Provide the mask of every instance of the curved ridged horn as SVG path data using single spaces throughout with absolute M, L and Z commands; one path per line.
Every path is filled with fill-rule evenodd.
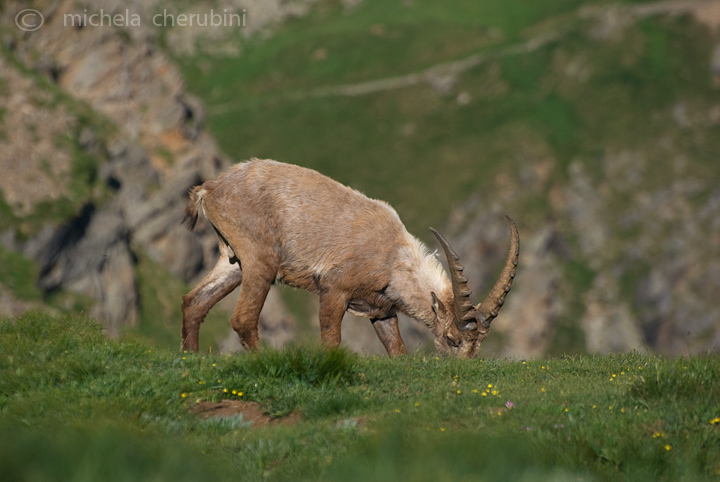
M 506 216 L 510 224 L 511 230 L 511 244 L 505 265 L 499 277 L 494 286 L 486 298 L 477 306 L 476 319 L 485 329 L 488 329 L 492 320 L 498 315 L 498 312 L 504 303 L 506 295 L 510 291 L 517 267 L 519 254 L 519 237 L 516 225 L 510 217 Z
M 471 292 L 467 285 L 467 279 L 463 274 L 464 268 L 460 262 L 459 257 L 441 233 L 431 227 L 430 229 L 439 241 L 445 253 L 448 263 L 449 270 L 451 275 L 451 280 L 454 299 L 453 307 L 457 326 L 461 331 L 476 329 L 475 316 L 475 306 L 471 303 L 470 298 Z

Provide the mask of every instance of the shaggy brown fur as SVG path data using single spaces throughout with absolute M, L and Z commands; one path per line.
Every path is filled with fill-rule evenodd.
M 245 348 L 252 351 L 258 347 L 258 318 L 271 284 L 279 282 L 319 294 L 321 340 L 329 346 L 340 344 L 341 321 L 346 311 L 370 318 L 378 336 L 391 356 L 403 354 L 406 350 L 398 329 L 397 312 L 407 313 L 432 329 L 438 350 L 473 357 L 477 352 L 479 329 L 456 317 L 453 286 L 435 256 L 405 229 L 396 212 L 386 203 L 371 199 L 312 170 L 275 161 L 255 160 L 233 166 L 218 178 L 192 189 L 183 224 L 192 230 L 201 210 L 218 233 L 220 256 L 216 266 L 183 300 L 182 348 L 198 351 L 199 327 L 211 307 L 240 285 L 240 297 L 230 321 Z M 509 289 L 517 259 L 517 233 L 514 229 L 509 263 L 495 287 L 502 281 L 502 299 Z

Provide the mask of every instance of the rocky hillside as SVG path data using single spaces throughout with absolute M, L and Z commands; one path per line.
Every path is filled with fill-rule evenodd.
M 4 172 L 0 180 L 3 201 L 2 248 L 21 254 L 37 263 L 36 284 L 45 297 L 59 290 L 71 295 L 73 302 L 61 301 L 64 309 L 83 299 L 91 315 L 104 320 L 109 333 L 117 335 L 123 327 L 140 323 L 142 304 L 138 283 L 138 257 L 188 282 L 213 265 L 217 256 L 214 235 L 201 227 L 197 233 L 189 233 L 179 225 L 189 188 L 215 176 L 230 164 L 219 153 L 214 141 L 203 129 L 205 115 L 202 102 L 187 93 L 180 72 L 159 47 L 157 31 L 148 25 L 150 6 L 146 1 L 121 5 L 142 15 L 143 23 L 129 28 L 66 26 L 65 14 L 83 13 L 82 4 L 71 2 L 34 2 L 31 6 L 43 13 L 45 24 L 36 32 L 22 32 L 13 25 L 15 14 L 28 3 L 5 5 L 3 12 L 3 48 L 0 64 L 2 131 L 0 160 Z M 15 298 L 7 288 L 3 289 L 3 312 L 14 312 L 35 305 Z M 119 12 L 120 3 L 107 1 L 85 5 L 106 12 Z M 12 277 L 23 273 L 6 273 L 7 284 L 18 284 Z M 274 310 L 278 324 L 288 317 Z M 179 328 L 179 319 L 169 320 Z
M 507 234 L 498 221 L 504 205 L 529 207 L 543 197 L 542 223 L 525 230 L 522 270 L 503 317 L 494 327 L 507 338 L 499 353 L 523 356 L 572 350 L 568 343 L 592 353 L 649 349 L 676 356 L 720 350 L 720 162 L 720 107 L 719 56 L 720 2 L 669 2 L 623 8 L 586 9 L 580 13 L 586 20 L 584 35 L 590 42 L 580 49 L 561 41 L 553 48 L 553 63 L 544 74 L 542 81 L 556 81 L 553 91 L 577 103 L 577 126 L 600 127 L 583 132 L 588 136 L 598 135 L 599 144 L 591 155 L 574 152 L 563 167 L 545 147 L 528 146 L 523 138 L 515 154 L 525 156 L 522 170 L 514 177 L 495 179 L 502 187 L 501 200 L 479 194 L 453 212 L 452 225 L 477 286 L 487 287 L 487 259 L 497 259 Z M 629 76 L 633 69 L 650 69 L 652 77 L 627 89 L 628 79 L 604 78 L 598 67 L 600 59 L 612 52 Z M 643 39 L 636 28 L 650 30 L 649 18 L 667 32 L 663 44 L 665 60 L 647 64 L 652 35 Z M 609 107 L 586 110 L 582 95 L 597 95 L 609 84 L 618 98 L 608 99 Z M 622 102 L 639 103 L 631 94 L 646 102 L 640 116 L 630 115 Z M 606 116 L 605 122 L 619 124 L 617 134 L 607 137 L 597 119 Z M 655 99 L 652 84 L 664 84 Z M 559 170 L 560 180 L 547 174 Z
M 508 234 L 502 215 L 509 212 L 519 223 L 522 244 L 521 267 L 514 290 L 486 343 L 485 353 L 516 356 L 651 349 L 670 354 L 706 352 L 720 344 L 720 170 L 717 155 L 720 150 L 720 2 L 714 0 L 665 2 L 609 2 L 554 1 L 528 8 L 518 1 L 446 6 L 441 12 L 427 2 L 338 2 L 237 0 L 197 2 L 38 1 L 4 3 L 0 15 L 0 202 L 0 302 L 6 314 L 40 306 L 61 310 L 84 310 L 104 321 L 110 334 L 133 333 L 177 343 L 180 295 L 215 263 L 215 237 L 204 224 L 192 234 L 179 227 L 188 188 L 215 176 L 232 162 L 257 155 L 310 166 L 395 205 L 413 233 L 423 234 L 429 224 L 443 227 L 461 255 L 475 293 L 488 290 L 506 250 Z M 263 315 L 264 337 L 277 345 L 314 328 L 315 301 L 290 291 L 274 291 Z M 211 8 L 244 16 L 244 28 L 157 27 L 155 15 L 200 14 Z M 67 25 L 66 15 L 101 11 L 137 15 L 136 26 Z M 343 334 L 356 350 L 382 351 L 368 323 L 347 321 Z M 15 25 L 16 14 L 27 7 L 41 11 L 45 22 L 37 31 L 23 31 Z M 204 332 L 222 340 L 227 334 L 226 314 L 217 312 Z M 421 344 L 423 331 L 405 319 L 403 326 L 410 348 Z M 231 299 L 216 311 L 233 309 Z M 218 344 L 230 347 L 233 336 Z

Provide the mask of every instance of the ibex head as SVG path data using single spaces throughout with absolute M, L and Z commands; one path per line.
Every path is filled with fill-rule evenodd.
M 457 254 L 444 237 L 437 230 L 430 228 L 442 246 L 446 256 L 452 284 L 452 301 L 449 306 L 432 293 L 433 310 L 438 320 L 435 342 L 437 349 L 444 353 L 466 358 L 471 358 L 476 356 L 481 343 L 489 331 L 491 321 L 496 317 L 505 300 L 506 295 L 510 291 L 515 274 L 519 255 L 519 237 L 516 225 L 512 219 L 507 216 L 511 229 L 511 243 L 506 262 L 499 277 L 491 291 L 481 303 L 473 305 L 470 300 L 471 292 L 468 287 L 468 280 L 463 274 L 464 269 Z

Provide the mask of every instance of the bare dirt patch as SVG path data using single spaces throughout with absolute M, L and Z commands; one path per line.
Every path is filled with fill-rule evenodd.
M 266 414 L 257 402 L 253 402 L 234 400 L 224 400 L 220 402 L 213 402 L 207 401 L 198 403 L 191 408 L 190 412 L 204 419 L 208 419 L 212 417 L 229 417 L 241 414 L 243 422 L 251 422 L 251 428 L 262 428 L 266 426 L 282 425 L 287 426 L 293 425 L 301 420 L 302 416 L 298 413 L 292 413 L 285 417 L 273 418 Z

